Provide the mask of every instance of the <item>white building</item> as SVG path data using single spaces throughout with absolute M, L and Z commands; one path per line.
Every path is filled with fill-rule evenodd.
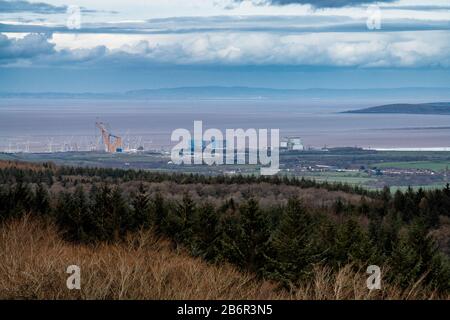
M 288 145 L 288 149 L 291 150 L 303 151 L 304 150 L 304 146 L 301 138 L 297 137 L 290 137 L 287 144 Z

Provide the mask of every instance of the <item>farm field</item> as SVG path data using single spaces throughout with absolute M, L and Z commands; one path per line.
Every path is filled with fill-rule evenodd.
M 384 151 L 380 152 L 350 148 L 343 148 L 324 151 L 280 152 L 280 176 L 301 177 L 318 181 L 345 183 L 372 189 L 379 189 L 387 186 L 404 189 L 410 186 L 414 188 L 440 188 L 446 185 L 447 181 L 445 170 L 450 163 L 450 152 Z M 259 175 L 259 165 L 218 165 L 214 166 L 202 165 L 177 165 L 171 164 L 170 154 L 159 152 L 123 153 L 111 154 L 97 151 L 91 152 L 26 153 L 18 153 L 14 154 L 0 153 L 0 160 L 12 160 L 38 162 L 52 162 L 59 165 L 66 165 L 78 167 L 95 167 L 125 169 L 137 169 L 158 172 L 171 172 L 210 175 Z M 391 172 L 396 168 L 401 172 Z
M 407 161 L 403 162 L 383 162 L 375 164 L 376 167 L 383 168 L 391 168 L 412 169 L 421 169 L 437 171 L 443 171 L 450 166 L 450 161 Z

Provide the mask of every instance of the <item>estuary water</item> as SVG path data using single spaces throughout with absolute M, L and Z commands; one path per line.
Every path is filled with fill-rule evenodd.
M 280 136 L 299 136 L 307 147 L 331 147 L 356 146 L 368 148 L 438 148 L 450 146 L 450 116 L 436 115 L 374 114 L 350 114 L 341 112 L 380 104 L 380 102 L 352 102 L 314 101 L 309 102 L 260 100 L 143 101 L 121 101 L 42 99 L 0 99 L 0 151 L 13 152 L 37 152 L 83 150 L 91 150 L 99 147 L 101 143 L 100 132 L 95 126 L 96 121 L 107 123 L 111 133 L 122 137 L 125 149 L 133 149 L 142 146 L 146 149 L 169 150 L 174 143 L 169 140 L 174 129 L 183 128 L 193 131 L 193 120 L 203 120 L 204 129 L 217 128 L 221 130 L 242 128 L 269 129 L 280 129 Z

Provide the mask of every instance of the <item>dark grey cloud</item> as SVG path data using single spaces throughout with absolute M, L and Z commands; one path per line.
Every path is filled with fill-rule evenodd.
M 0 13 L 11 13 L 26 12 L 46 14 L 63 13 L 67 11 L 67 6 L 56 6 L 49 4 L 41 2 L 30 2 L 22 0 L 6 1 L 8 0 L 0 0 Z
M 23 0 L 0 0 L 0 13 L 18 13 L 25 12 L 29 13 L 48 14 L 63 14 L 67 12 L 68 6 L 64 5 L 60 6 L 55 6 L 47 3 L 41 2 L 30 2 Z M 102 11 L 80 7 L 81 12 L 86 13 L 103 13 L 116 14 L 119 12 L 110 10 L 106 11 L 100 10 Z
M 382 2 L 384 3 L 391 2 L 395 2 L 398 0 L 386 0 L 382 1 L 376 0 L 265 0 L 263 1 L 252 1 L 256 4 L 261 5 L 276 5 L 280 6 L 294 4 L 307 4 L 312 6 L 316 8 L 337 8 L 349 6 L 356 6 L 360 5 L 378 3 Z M 237 2 L 242 2 L 247 0 L 234 0 Z
M 55 53 L 54 44 L 48 41 L 48 35 L 42 34 L 27 34 L 24 38 L 18 39 L 10 38 L 0 33 L 0 62 L 3 63 L 14 62 L 21 59 L 31 59 L 39 56 L 46 55 L 50 55 Z
M 0 33 L 0 65 L 23 66 L 58 66 L 89 65 L 104 61 L 105 64 L 110 64 L 118 59 L 125 63 L 128 58 L 126 54 L 119 52 L 112 54 L 106 47 L 102 45 L 87 49 L 68 49 L 56 50 L 55 45 L 51 40 L 53 34 L 43 33 L 31 33 L 21 38 L 10 38 L 5 35 Z

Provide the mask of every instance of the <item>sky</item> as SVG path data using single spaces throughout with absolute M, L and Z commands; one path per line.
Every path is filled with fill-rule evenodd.
M 238 86 L 301 89 L 308 88 L 340 88 L 345 89 L 413 87 L 450 87 L 450 0 L 393 0 L 382 2 L 370 0 L 113 0 L 84 1 L 70 0 L 14 1 L 0 0 L 0 92 L 111 92 L 141 89 L 193 86 Z

